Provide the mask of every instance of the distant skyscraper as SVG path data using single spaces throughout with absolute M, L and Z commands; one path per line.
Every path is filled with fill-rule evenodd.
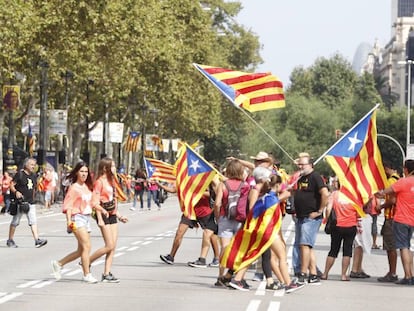
M 393 0 L 392 3 L 392 22 L 395 22 L 397 17 L 413 17 L 414 11 L 414 0 Z

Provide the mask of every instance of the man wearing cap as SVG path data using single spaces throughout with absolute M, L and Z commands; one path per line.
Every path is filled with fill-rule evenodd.
M 313 249 L 322 219 L 323 211 L 328 202 L 329 192 L 327 186 L 320 174 L 314 171 L 312 159 L 308 153 L 300 153 L 298 159 L 294 160 L 300 170 L 300 177 L 297 183 L 297 189 L 294 194 L 294 198 L 297 220 L 295 227 L 295 244 L 298 244 L 300 248 L 301 268 L 301 272 L 299 275 L 299 282 L 303 283 L 307 280 L 309 284 L 320 284 L 320 280 L 317 275 L 316 264 L 316 258 Z M 306 274 L 309 270 L 309 276 Z

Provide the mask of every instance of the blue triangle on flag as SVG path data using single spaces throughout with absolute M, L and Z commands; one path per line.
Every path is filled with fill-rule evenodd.
M 198 174 L 205 173 L 212 171 L 212 169 L 207 162 L 203 159 L 197 154 L 188 148 L 187 149 L 187 165 L 188 175 L 190 176 Z

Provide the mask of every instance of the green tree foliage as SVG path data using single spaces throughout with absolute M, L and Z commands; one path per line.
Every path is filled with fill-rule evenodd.
M 40 61 L 49 63 L 49 86 L 48 90 L 49 108 L 64 108 L 65 84 L 62 74 L 68 69 L 75 74 L 69 82 L 69 127 L 74 138 L 70 148 L 75 159 L 79 154 L 81 139 L 84 133 L 80 128 L 85 128 L 86 121 L 103 120 L 105 102 L 109 104 L 110 121 L 118 121 L 121 117 L 129 128 L 139 130 L 143 124 L 148 127 L 153 120 L 143 117 L 142 105 L 158 109 L 159 135 L 171 135 L 174 131 L 176 136 L 190 141 L 200 137 L 213 139 L 227 121 L 238 119 L 222 104 L 224 100 L 192 66 L 192 62 L 238 69 L 253 68 L 261 61 L 259 54 L 260 45 L 257 36 L 233 20 L 242 7 L 238 1 L 226 2 L 221 0 L 203 1 L 204 9 L 197 0 L 176 0 L 74 1 L 8 1 L 0 0 L 1 8 L 0 17 L 3 23 L 0 56 L 0 81 L 3 85 L 13 79 L 15 72 L 20 72 L 27 76 L 26 84 L 22 85 L 23 103 L 38 106 L 39 82 L 40 70 L 38 65 Z M 94 80 L 94 85 L 89 87 L 89 105 L 87 105 L 86 92 L 87 84 L 90 79 Z

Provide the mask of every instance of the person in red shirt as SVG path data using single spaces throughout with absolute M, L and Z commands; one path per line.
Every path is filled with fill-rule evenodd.
M 330 250 L 326 259 L 325 269 L 320 279 L 326 280 L 328 278 L 328 274 L 334 263 L 338 255 L 343 240 L 343 251 L 341 275 L 341 281 L 350 281 L 347 273 L 350 263 L 350 259 L 352 256 L 352 250 L 353 242 L 357 232 L 357 225 L 358 213 L 349 200 L 342 194 L 340 190 L 333 191 L 329 198 L 327 207 L 326 220 L 329 216 L 333 209 L 336 212 L 337 224 L 332 230 L 331 235 L 331 243 Z
M 411 244 L 411 240 L 414 230 L 414 160 L 405 160 L 403 170 L 405 177 L 400 179 L 390 186 L 376 193 L 376 197 L 383 198 L 387 195 L 395 195 L 396 199 L 395 214 L 394 213 L 393 231 L 396 249 L 400 249 L 400 254 L 404 272 L 404 278 L 396 281 L 396 284 L 405 285 L 414 285 L 413 262 L 413 254 L 410 250 Z
M 2 193 L 4 201 L 5 207 L 5 213 L 7 213 L 9 212 L 10 202 L 10 187 L 12 179 L 8 172 L 4 172 L 1 184 L 2 184 Z

